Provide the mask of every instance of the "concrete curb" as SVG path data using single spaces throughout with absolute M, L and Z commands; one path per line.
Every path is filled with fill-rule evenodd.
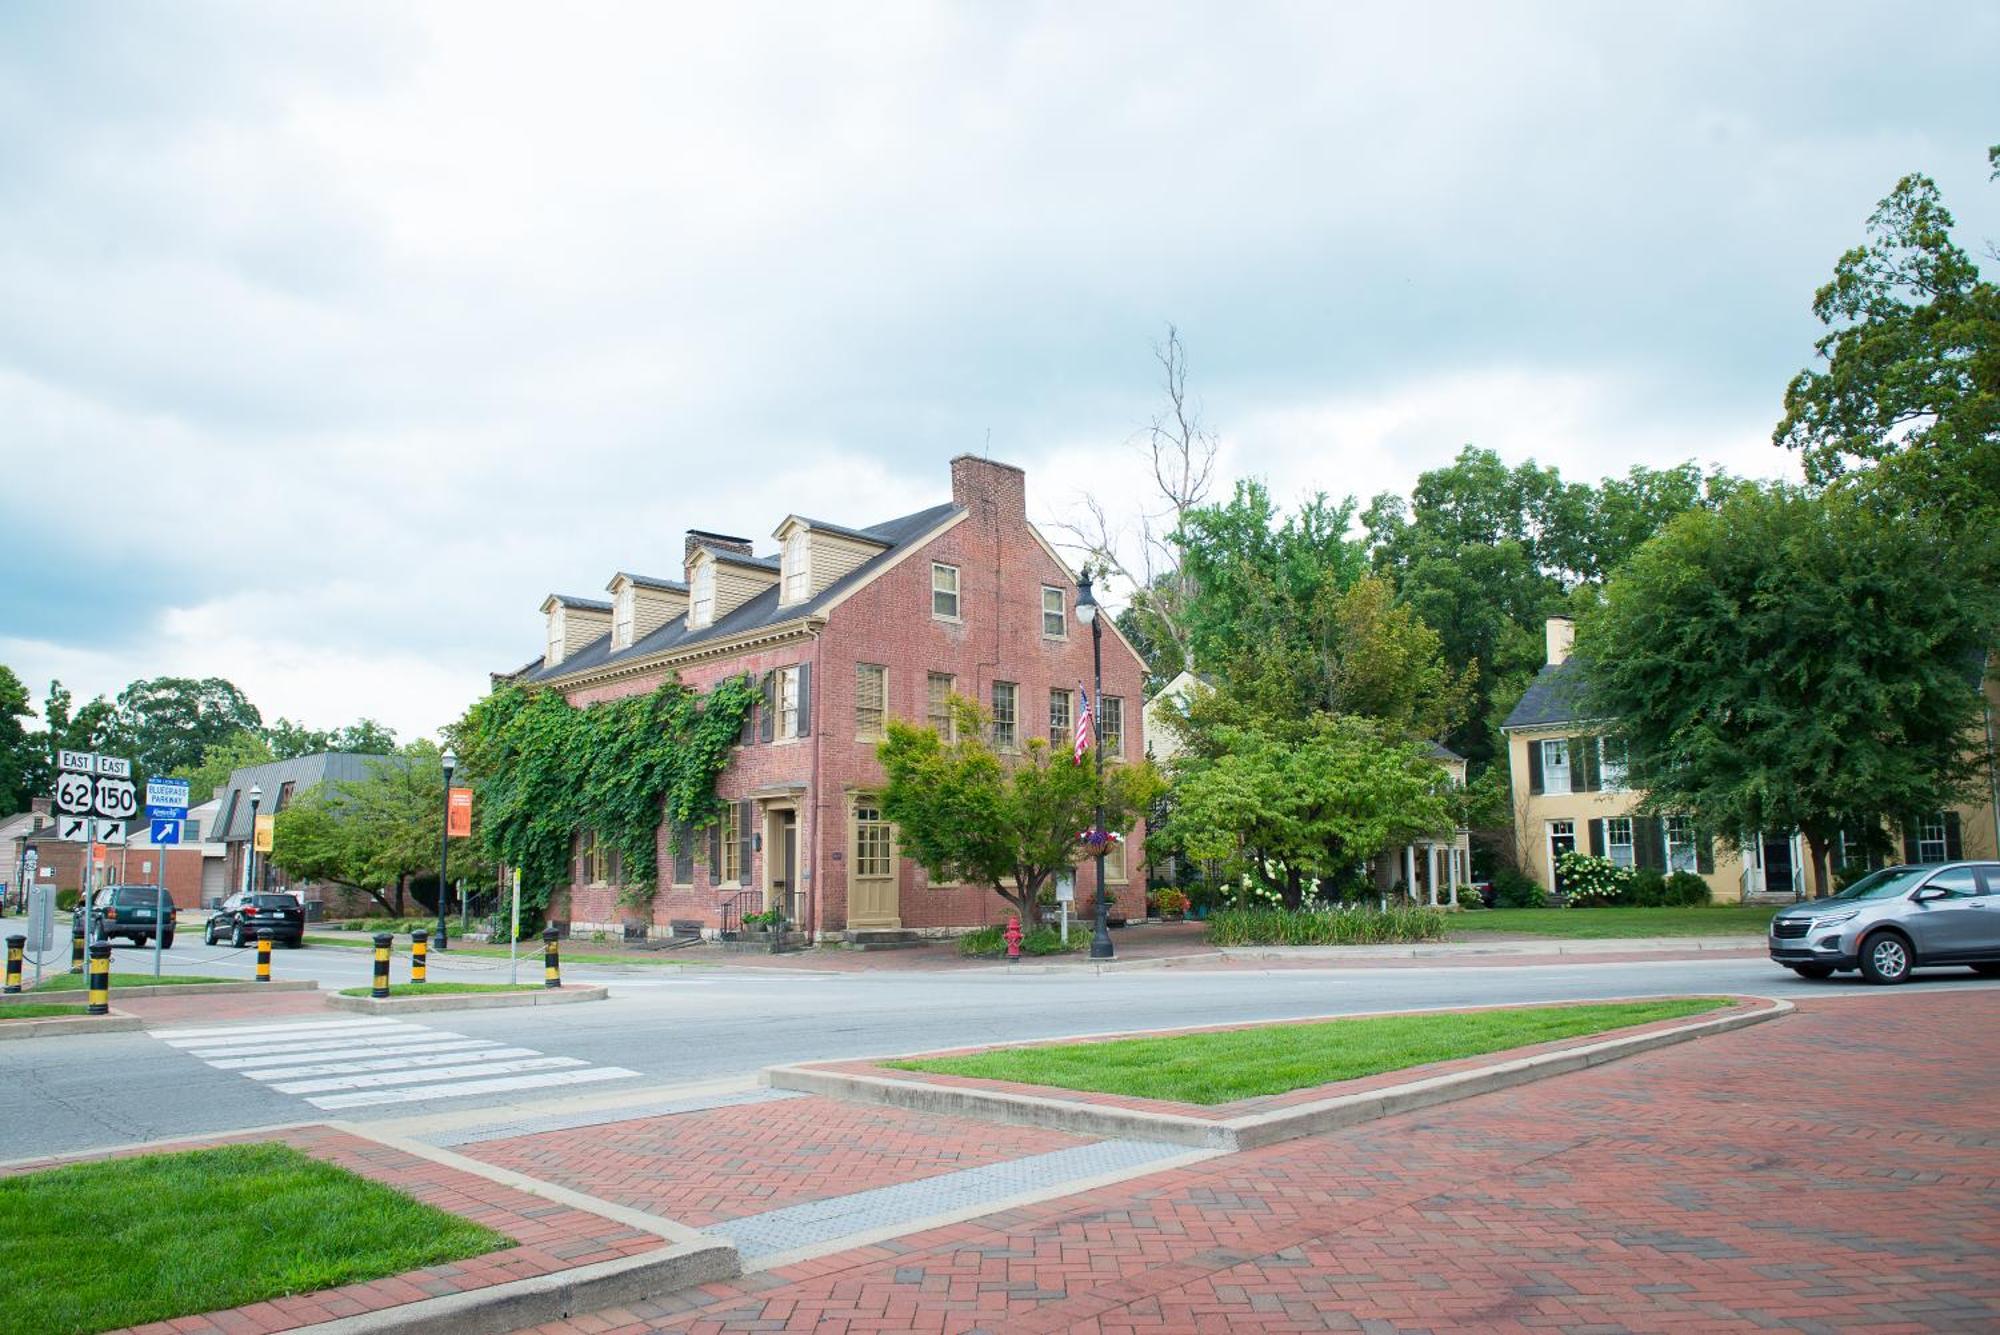
M 609 994 L 607 986 L 594 984 L 577 984 L 555 989 L 497 993 L 467 993 L 387 998 L 349 997 L 334 993 L 326 996 L 330 1009 L 368 1013 L 398 1012 L 403 1013 L 451 1010 L 548 1006 L 606 1000 Z
M 605 1309 L 649 1301 L 697 1285 L 735 1278 L 742 1273 L 736 1247 L 726 1242 L 707 1240 L 672 1245 L 660 1250 L 535 1277 L 297 1328 L 295 1335 L 479 1335 L 529 1328 Z
M 276 980 L 266 983 L 259 983 L 252 980 L 231 980 L 215 983 L 172 985 L 174 984 L 113 986 L 113 997 L 132 999 L 171 996 L 195 996 L 240 993 L 262 993 L 316 991 L 320 985 L 312 980 Z M 45 999 L 52 996 L 82 994 L 38 992 L 32 988 L 17 996 L 0 997 L 0 1005 L 25 1003 L 32 998 Z
M 1305 946 L 1221 947 L 1215 952 L 1224 958 L 1303 960 L 1450 958 L 1470 956 L 1582 956 L 1609 954 L 1669 952 L 1694 953 L 1766 949 L 1768 943 L 1763 936 L 1723 936 L 1670 938 L 1550 938 L 1488 942 L 1439 942 L 1394 946 Z
M 143 1028 L 140 1017 L 115 1012 L 102 1016 L 76 1015 L 7 1021 L 0 1024 L 0 1041 L 19 1040 L 84 1033 L 128 1031 Z
M 1127 1108 L 970 1087 L 933 1084 L 798 1065 L 768 1067 L 761 1078 L 772 1087 L 925 1112 L 950 1114 L 1094 1137 L 1142 1139 L 1223 1151 L 1244 1150 L 1509 1088 L 1772 1019 L 1794 1010 L 1789 1001 L 1748 996 L 1759 1008 L 1689 1021 L 1664 1030 L 1612 1037 L 1579 1046 L 1236 1118 L 1208 1119 L 1172 1112 Z

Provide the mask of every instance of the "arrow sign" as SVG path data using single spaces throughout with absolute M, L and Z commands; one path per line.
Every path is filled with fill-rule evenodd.
M 150 822 L 150 842 L 156 846 L 172 846 L 181 844 L 182 823 L 179 819 L 165 818 L 153 818 Z
M 71 842 L 87 842 L 87 829 L 90 819 L 86 816 L 65 815 L 59 816 L 57 824 L 57 837 L 61 840 Z
M 128 841 L 127 831 L 123 822 L 99 822 L 97 829 L 97 841 L 108 846 L 125 846 Z

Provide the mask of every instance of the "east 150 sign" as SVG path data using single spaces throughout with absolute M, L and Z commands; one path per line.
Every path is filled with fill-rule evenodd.
M 62 750 L 59 754 L 55 804 L 57 815 L 96 819 L 123 823 L 137 813 L 139 803 L 129 760 L 93 753 Z

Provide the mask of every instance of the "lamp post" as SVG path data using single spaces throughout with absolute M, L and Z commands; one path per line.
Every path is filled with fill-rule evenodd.
M 246 870 L 245 893 L 254 893 L 256 889 L 256 859 L 257 811 L 261 802 L 262 792 L 261 786 L 254 784 L 249 791 L 250 807 L 250 827 L 249 838 L 246 844 Z
M 444 781 L 443 831 L 441 841 L 440 878 L 436 900 L 437 912 L 435 929 L 431 948 L 441 952 L 448 948 L 446 906 L 449 838 L 451 782 L 456 763 L 456 755 L 448 747 L 441 756 Z
M 1115 953 L 1108 929 L 1108 906 L 1106 890 L 1106 869 L 1103 791 L 1104 761 L 1102 749 L 1102 627 L 1099 617 L 1099 606 L 1095 600 L 1089 568 L 1085 566 L 1079 574 L 1076 614 L 1091 629 L 1093 653 L 1093 676 L 1092 738 L 1097 786 L 1097 798 L 1093 830 L 1096 841 L 1095 926 L 1089 953 L 1092 959 L 1110 959 Z

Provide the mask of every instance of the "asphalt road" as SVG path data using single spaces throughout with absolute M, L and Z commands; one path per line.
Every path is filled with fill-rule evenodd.
M 634 1089 L 753 1074 L 765 1065 L 1114 1030 L 1416 1008 L 1697 992 L 1752 992 L 1764 995 L 1867 998 L 1884 992 L 1851 979 L 1809 984 L 1763 960 L 1708 959 L 1680 961 L 1210 972 L 1160 968 L 1101 974 L 895 972 L 892 964 L 865 974 L 565 967 L 565 978 L 612 980 L 615 995 L 607 1002 L 526 1010 L 435 1012 L 410 1018 L 426 1029 L 637 1071 L 639 1075 L 592 1089 Z M 194 1056 L 147 1032 L 0 1043 L 0 1160 L 282 1122 L 393 1117 L 519 1103 L 528 1096 L 515 1092 L 327 1110 Z M 277 954 L 278 974 L 346 986 L 366 981 L 366 951 L 311 947 Z M 238 976 L 249 962 L 184 935 L 171 955 L 170 971 Z M 433 978 L 504 979 L 505 962 L 439 959 Z M 1911 989 L 1937 990 L 1994 987 L 1960 969 L 1919 975 Z M 148 970 L 149 953 L 120 948 L 115 968 Z

